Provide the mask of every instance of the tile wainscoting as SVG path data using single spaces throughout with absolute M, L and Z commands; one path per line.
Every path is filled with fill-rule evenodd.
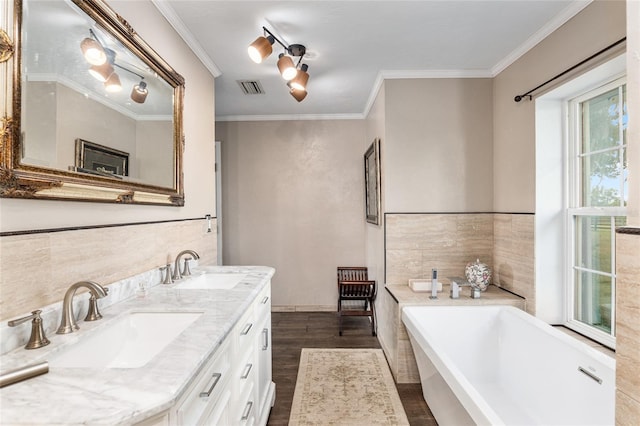
M 440 280 L 448 283 L 447 277 L 464 275 L 464 268 L 468 262 L 478 259 L 490 266 L 493 266 L 493 213 L 472 213 L 468 214 L 386 214 L 386 284 L 407 284 L 409 279 L 430 278 L 432 268 L 438 268 Z
M 92 280 L 105 285 L 145 272 L 173 261 L 177 253 L 185 249 L 193 249 L 201 256 L 200 265 L 215 265 L 217 260 L 217 240 L 214 223 L 213 232 L 206 232 L 206 219 L 193 219 L 152 223 L 59 230 L 35 231 L 31 233 L 20 232 L 15 235 L 4 235 L 0 237 L 0 321 L 7 320 L 62 300 L 68 287 L 77 281 Z
M 616 424 L 623 425 L 637 424 L 640 414 L 640 376 L 638 372 L 640 365 L 640 228 L 620 228 L 616 235 L 616 351 Z
M 408 286 L 408 279 L 430 278 L 432 268 L 438 268 L 440 280 L 448 287 L 450 283 L 448 277 L 463 276 L 465 267 L 468 262 L 478 259 L 490 266 L 493 272 L 493 284 L 525 299 L 507 300 L 535 316 L 535 283 L 534 234 L 535 214 L 501 213 L 387 213 L 385 217 L 385 240 L 386 284 L 392 288 L 399 286 Z M 380 285 L 376 304 L 378 323 L 378 337 L 387 357 L 392 365 L 392 371 L 398 383 L 414 383 L 419 381 L 412 351 L 404 325 L 400 321 L 400 304 L 387 292 L 380 290 L 384 287 Z M 413 300 L 410 304 L 421 304 Z M 463 297 L 468 297 L 465 290 Z
M 493 283 L 527 299 L 527 312 L 535 315 L 534 236 L 535 216 L 530 214 L 490 213 L 426 213 L 422 214 L 386 214 L 386 284 L 398 285 L 407 284 L 409 279 L 422 278 L 430 278 L 431 268 L 438 268 L 440 281 L 449 284 L 448 276 L 464 276 L 464 268 L 468 262 L 478 259 L 490 266 L 493 272 Z

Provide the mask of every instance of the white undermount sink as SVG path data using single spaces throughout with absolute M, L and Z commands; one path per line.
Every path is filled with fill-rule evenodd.
M 115 321 L 107 327 L 98 330 L 57 353 L 53 354 L 49 361 L 50 367 L 79 368 L 138 368 L 144 366 L 201 316 L 203 312 L 132 312 Z
M 206 273 L 199 275 L 194 275 L 178 283 L 174 288 L 179 289 L 230 289 L 234 287 L 245 278 L 248 274 L 238 273 Z

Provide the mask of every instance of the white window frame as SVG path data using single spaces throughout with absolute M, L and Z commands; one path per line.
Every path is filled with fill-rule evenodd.
M 580 103 L 618 87 L 626 84 L 626 77 L 620 77 L 606 84 L 593 88 L 567 102 L 568 122 L 568 135 L 567 152 L 568 163 L 566 180 L 567 194 L 566 218 L 565 227 L 567 231 L 566 244 L 566 311 L 567 315 L 566 326 L 609 347 L 615 349 L 616 344 L 615 335 L 615 290 L 616 286 L 615 261 L 615 216 L 626 216 L 627 210 L 625 206 L 613 207 L 580 207 L 581 183 L 580 145 L 582 141 L 582 126 L 579 118 L 580 110 Z M 590 216 L 611 217 L 612 232 L 611 245 L 611 263 L 613 271 L 609 273 L 593 270 L 575 265 L 576 253 L 576 224 L 578 216 Z M 576 297 L 575 291 L 577 274 L 584 271 L 594 273 L 611 278 L 611 335 L 576 319 L 575 315 Z M 621 151 L 627 148 L 627 144 L 614 148 L 608 149 L 602 152 L 617 149 Z M 622 126 L 619 132 L 622 140 Z

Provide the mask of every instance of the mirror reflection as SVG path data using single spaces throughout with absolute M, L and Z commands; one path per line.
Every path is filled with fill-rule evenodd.
M 23 0 L 21 104 L 21 164 L 50 169 L 68 171 L 82 175 L 96 175 L 129 182 L 175 189 L 176 183 L 174 116 L 174 88 L 156 73 L 130 50 L 70 1 L 58 0 Z

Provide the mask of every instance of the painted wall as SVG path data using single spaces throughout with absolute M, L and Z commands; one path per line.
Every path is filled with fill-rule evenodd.
M 378 225 L 366 223 L 365 245 L 366 259 L 365 265 L 368 267 L 369 278 L 377 281 L 378 288 L 378 292 L 383 291 L 385 272 L 384 235 L 386 224 L 384 214 L 386 210 L 386 196 L 387 192 L 385 188 L 386 164 L 386 149 L 387 145 L 386 128 L 385 83 L 383 82 L 381 87 L 366 119 L 366 137 L 361 150 L 364 153 L 376 137 L 380 139 L 380 150 L 381 194 L 380 207 L 381 211 L 380 224 Z
M 493 150 L 494 173 L 493 177 L 494 211 L 529 213 L 535 212 L 535 124 L 534 103 L 526 100 L 519 103 L 514 102 L 514 96 L 524 93 L 625 36 L 625 1 L 595 1 L 503 71 L 494 79 L 493 110 L 494 133 Z
M 336 266 L 356 266 L 364 264 L 364 175 L 363 170 L 364 120 L 333 120 L 318 121 L 220 122 L 216 124 L 216 138 L 222 142 L 222 203 L 224 251 L 223 256 L 225 264 L 267 265 L 277 268 L 272 283 L 272 298 L 275 309 L 285 306 L 289 309 L 314 310 L 335 310 L 337 297 Z
M 384 155 L 386 211 L 397 213 L 420 212 L 483 212 L 492 211 L 493 158 L 492 137 L 492 79 L 462 79 L 452 78 L 448 79 L 415 79 L 389 80 L 385 82 L 386 138 Z
M 122 205 L 83 202 L 0 199 L 0 232 L 8 232 L 71 227 L 204 218 L 207 213 L 215 216 L 214 79 L 150 1 L 118 1 L 109 3 L 155 50 L 186 79 L 184 118 L 185 148 L 184 163 L 185 207 L 178 207 Z M 52 303 L 63 298 L 62 291 L 49 292 L 51 287 L 44 283 L 54 277 L 65 277 L 67 287 L 77 279 L 93 279 L 99 263 L 106 279 L 119 279 L 136 273 L 128 269 L 131 264 L 131 248 L 136 254 L 153 250 L 154 256 L 150 264 L 144 263 L 147 268 L 163 265 L 177 254 L 178 250 L 189 248 L 196 241 L 202 241 L 203 263 L 215 263 L 216 245 L 215 233 L 205 234 L 205 221 L 195 220 L 187 232 L 180 232 L 182 221 L 169 228 L 163 223 L 127 228 L 120 226 L 101 229 L 99 242 L 93 244 L 107 247 L 110 256 L 77 256 L 81 249 L 57 245 L 41 244 L 36 247 L 48 251 L 50 270 L 31 277 L 29 262 L 38 262 L 34 255 L 34 246 L 20 242 L 19 249 L 10 249 L 12 258 L 16 257 L 26 262 L 3 263 L 1 268 L 3 280 L 0 285 L 0 300 L 14 292 L 18 286 L 24 300 Z M 7 251 L 16 237 L 2 236 L 0 247 L 0 257 L 4 260 L 9 258 Z M 171 248 L 162 243 L 163 239 L 149 238 L 161 233 L 172 238 Z M 3 278 L 21 274 L 26 282 L 12 283 Z M 53 232 L 37 235 L 54 241 Z M 45 287 L 51 296 L 45 300 L 40 297 Z M 70 250 L 75 254 L 70 262 L 66 254 Z M 122 229 L 126 229 L 127 241 L 122 240 Z M 26 312 L 39 306 L 24 306 Z M 121 244 L 127 244 L 127 250 L 119 250 Z M 0 312 L 0 318 L 5 319 L 5 312 Z

